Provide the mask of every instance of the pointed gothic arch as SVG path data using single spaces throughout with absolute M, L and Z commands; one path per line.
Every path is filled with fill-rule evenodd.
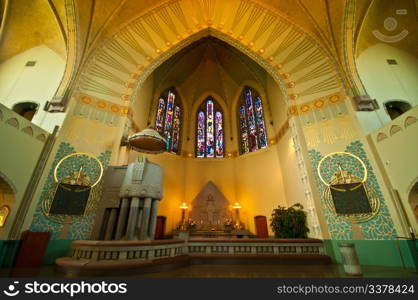
M 225 155 L 225 145 L 224 122 L 224 111 L 213 96 L 209 95 L 205 99 L 198 107 L 196 118 L 196 133 L 195 154 L 197 158 L 223 158 Z
M 98 93 L 109 96 L 114 101 L 128 101 L 137 99 L 137 92 L 142 84 L 156 68 L 180 50 L 201 38 L 209 35 L 217 38 L 234 47 L 252 59 L 268 72 L 279 85 L 285 98 L 294 100 L 307 101 L 319 94 L 330 94 L 343 89 L 346 83 L 341 76 L 336 60 L 321 42 L 310 33 L 293 23 L 277 10 L 252 0 L 219 2 L 210 19 L 197 7 L 191 6 L 188 0 L 179 0 L 167 5 L 156 5 L 140 15 L 129 20 L 121 27 L 115 30 L 111 37 L 91 51 L 89 56 L 90 66 L 100 71 L 98 76 L 114 82 L 121 82 L 120 88 L 110 88 L 91 74 L 89 79 L 79 83 L 81 93 Z M 251 9 L 257 9 L 261 12 L 256 18 L 261 20 L 268 15 L 274 17 L 271 23 L 263 26 L 251 17 Z M 230 17 L 226 20 L 220 12 L 229 11 Z M 243 12 L 241 6 L 245 3 L 248 9 Z M 181 22 L 183 26 L 168 26 Z M 257 34 L 253 35 L 255 29 Z
M 265 102 L 257 90 L 247 85 L 241 91 L 241 95 L 236 112 L 237 116 L 238 124 L 239 149 L 241 154 L 244 154 L 256 151 L 260 149 L 267 148 L 268 144 L 266 123 L 265 119 L 264 104 Z
M 176 154 L 180 153 L 181 149 L 182 131 L 184 115 L 183 105 L 176 88 L 171 86 L 159 95 L 156 105 L 154 123 L 154 127 L 162 136 L 166 138 L 166 151 Z

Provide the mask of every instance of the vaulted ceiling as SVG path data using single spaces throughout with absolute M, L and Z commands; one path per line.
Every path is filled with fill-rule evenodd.
M 78 42 L 77 46 L 82 50 L 81 60 L 108 38 L 120 30 L 120 28 L 136 18 L 158 6 L 173 3 L 180 0 L 28 0 L 0 0 L 0 62 L 35 46 L 44 44 L 65 58 L 67 54 L 67 41 L 73 32 L 68 33 L 67 22 L 67 17 L 73 7 L 76 15 Z M 354 43 L 357 43 L 357 53 L 361 53 L 364 49 L 381 41 L 373 35 L 372 31 L 377 29 L 386 34 L 393 33 L 383 24 L 386 17 L 395 17 L 399 24 L 396 33 L 405 27 L 410 33 L 396 46 L 400 47 L 414 55 L 418 56 L 416 47 L 418 43 L 417 30 L 417 0 L 399 0 L 395 1 L 377 0 L 253 0 L 260 5 L 273 10 L 311 35 L 330 53 L 341 60 L 344 56 L 344 28 L 347 15 L 352 15 L 354 19 L 352 26 L 354 34 Z M 214 11 L 220 2 L 229 4 L 240 2 L 239 7 L 245 10 L 248 0 L 193 0 L 189 5 L 199 7 L 209 21 Z M 403 9 L 407 11 L 406 15 L 396 16 L 397 9 Z M 253 6 L 251 13 L 255 18 L 259 12 Z M 196 20 L 187 20 L 191 23 L 196 23 Z M 349 12 L 346 7 L 352 7 Z M 225 10 L 224 15 L 229 14 Z M 348 6 L 349 2 L 354 5 Z
M 0 62 L 5 60 L 25 50 L 41 44 L 45 44 L 62 56 L 65 56 L 65 43 L 67 33 L 65 3 L 69 4 L 73 1 L 53 0 L 0 0 L 1 18 L 1 41 Z M 346 0 L 258 0 L 261 4 L 274 8 L 292 22 L 298 25 L 318 38 L 331 50 L 338 50 L 341 46 L 341 38 L 344 19 Z M 86 42 L 87 49 L 101 39 L 117 31 L 121 25 L 149 9 L 168 1 L 158 0 L 74 0 L 77 9 L 81 34 Z M 412 0 L 399 0 L 395 1 L 377 0 L 357 0 L 355 5 L 356 27 L 356 35 L 362 37 L 357 48 L 360 52 L 371 44 L 380 42 L 371 32 L 376 29 L 383 29 L 385 17 L 396 17 L 396 9 L 406 9 L 408 13 L 397 18 L 399 22 L 399 28 L 406 28 L 410 33 L 409 37 L 403 40 L 402 45 L 396 45 L 404 47 L 412 54 L 417 55 L 416 45 L 418 40 L 417 35 L 417 16 L 416 9 L 418 1 Z M 216 0 L 197 0 L 196 5 L 212 6 L 216 5 Z M 3 12 L 7 6 L 7 13 Z
M 368 48 L 378 43 L 385 42 L 395 47 L 402 49 L 412 55 L 418 58 L 418 17 L 417 13 L 418 1 L 403 0 L 397 1 L 375 0 L 368 5 L 357 31 L 357 55 L 359 55 Z
M 39 45 L 46 45 L 58 54 L 64 58 L 66 55 L 66 31 L 65 20 L 64 1 L 56 0 L 33 0 L 29 1 L 25 0 L 1 0 L 0 5 L 0 9 L 2 17 L 0 24 L 0 62 L 12 57 L 24 51 Z
M 250 81 L 256 83 L 264 88 L 267 74 L 265 70 L 252 60 L 224 42 L 212 37 L 207 37 L 201 39 L 180 51 L 155 70 L 154 79 L 156 86 L 156 90 L 162 90 L 172 85 L 181 88 L 184 96 L 191 102 L 195 100 L 207 91 L 212 91 L 221 97 L 224 101 L 228 102 L 232 101 L 239 87 L 245 82 Z

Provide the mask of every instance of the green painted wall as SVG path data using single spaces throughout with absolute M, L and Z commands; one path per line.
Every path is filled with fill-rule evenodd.
M 45 265 L 53 265 L 56 259 L 60 257 L 64 257 L 69 255 L 70 248 L 72 240 L 50 240 L 47 248 L 45 252 L 43 263 Z M 19 240 L 0 240 L 0 267 L 7 268 L 12 267 L 17 255 L 21 241 Z
M 330 256 L 334 263 L 341 263 L 342 261 L 338 246 L 338 242 L 350 243 L 354 243 L 357 254 L 361 265 L 370 265 L 394 267 L 403 267 L 402 258 L 407 269 L 413 269 L 418 270 L 418 254 L 417 252 L 418 242 L 415 240 L 415 249 L 412 241 L 399 240 L 401 241 L 393 240 L 324 240 L 325 253 Z
M 50 240 L 48 244 L 48 247 L 45 253 L 44 259 L 43 263 L 46 265 L 52 265 L 54 264 L 56 259 L 60 257 L 70 256 L 69 255 L 69 253 L 72 240 Z
M 0 267 L 10 267 L 12 266 L 14 261 L 20 244 L 20 240 L 0 240 Z

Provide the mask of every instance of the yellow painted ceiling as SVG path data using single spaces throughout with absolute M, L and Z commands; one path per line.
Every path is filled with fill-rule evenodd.
M 372 32 L 378 32 L 384 36 L 391 38 L 398 36 L 404 31 L 409 33 L 405 37 L 397 39 L 393 39 L 393 42 L 389 42 L 388 44 L 398 48 L 402 49 L 412 55 L 418 57 L 418 22 L 417 11 L 418 1 L 414 0 L 398 0 L 394 1 L 380 0 L 373 0 L 370 4 L 361 21 L 358 32 L 357 49 L 357 55 L 359 55 L 366 49 L 383 41 Z
M 0 62 L 28 49 L 41 44 L 45 44 L 62 56 L 66 56 L 66 20 L 64 3 L 72 0 L 0 0 L 3 8 L 8 1 L 9 6 L 2 36 L 0 36 Z M 348 0 L 254 0 L 261 5 L 272 9 L 278 12 L 287 19 L 315 37 L 326 49 L 337 57 L 342 55 L 343 25 L 346 4 Z M 123 26 L 154 7 L 170 2 L 166 0 L 74 0 L 78 17 L 78 27 L 80 39 L 80 47 L 87 52 L 97 46 L 102 40 L 115 33 Z M 384 31 L 383 22 L 386 16 L 394 16 L 394 12 L 398 6 L 407 7 L 409 15 L 399 18 L 399 27 L 409 28 L 410 34 L 407 39 L 396 45 L 411 53 L 416 52 L 417 38 L 417 25 L 416 0 L 399 0 L 395 1 L 381 0 L 356 0 L 356 6 L 355 16 L 357 24 L 354 31 L 358 38 L 358 53 L 377 42 L 375 37 L 369 32 L 377 28 Z M 233 2 L 237 0 L 195 0 L 196 5 L 211 5 L 216 6 L 216 1 Z
M 61 31 L 49 1 L 45 0 L 9 0 L 3 2 L 4 6 L 8 2 L 9 6 L 3 26 L 5 26 L 0 41 L 0 62 L 5 60 L 33 47 L 41 45 L 46 45 L 61 56 L 65 57 L 66 48 L 65 39 Z M 58 4 L 59 15 L 64 16 L 62 3 L 64 1 L 55 0 Z

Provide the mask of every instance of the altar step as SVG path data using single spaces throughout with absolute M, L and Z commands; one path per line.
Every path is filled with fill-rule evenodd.
M 74 260 L 68 257 L 57 259 L 58 271 L 71 277 L 88 276 L 130 276 L 147 273 L 163 272 L 173 269 L 190 265 L 287 265 L 327 265 L 331 264 L 331 259 L 325 255 L 231 255 L 183 255 L 179 256 L 158 259 L 148 260 L 100 261 Z

